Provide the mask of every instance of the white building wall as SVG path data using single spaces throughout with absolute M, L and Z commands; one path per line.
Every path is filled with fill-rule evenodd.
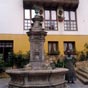
M 88 0 L 80 0 L 79 5 L 77 12 L 77 14 L 78 26 L 79 34 L 88 35 Z
M 5 33 L 12 34 L 16 34 L 23 33 L 23 2 L 22 1 L 24 0 L 0 0 L 0 33 L 5 34 Z
M 0 0 L 0 34 L 8 34 L 6 33 L 11 34 L 23 34 L 27 31 L 24 31 L 23 26 L 23 18 L 24 20 L 23 13 L 23 0 Z M 77 17 L 78 31 L 64 31 L 64 23 L 58 23 L 58 29 L 60 30 L 56 31 L 48 31 L 48 34 L 57 35 L 88 35 L 88 10 L 87 12 L 88 8 L 88 0 L 79 0 L 79 5 L 77 11 Z

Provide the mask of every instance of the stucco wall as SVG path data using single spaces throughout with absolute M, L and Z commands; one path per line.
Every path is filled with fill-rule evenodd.
M 22 1 L 24 0 L 0 0 L 0 33 L 16 34 L 23 33 L 23 2 Z
M 23 30 L 23 18 L 24 20 L 23 13 L 23 0 L 0 0 L 0 34 L 24 34 L 27 32 Z M 88 10 L 87 12 L 88 6 L 88 0 L 79 0 L 79 5 L 77 11 L 77 17 L 78 31 L 64 31 L 64 22 L 60 23 L 58 23 L 58 31 L 49 31 L 48 34 L 51 35 L 88 35 Z
M 75 47 L 77 51 L 80 51 L 84 49 L 84 44 L 87 43 L 88 43 L 88 37 L 86 34 L 85 36 L 77 35 L 76 36 L 74 35 L 68 36 L 70 35 L 59 35 L 61 36 L 56 35 L 52 36 L 53 35 L 50 35 L 46 36 L 46 37 L 44 45 L 44 49 L 47 54 L 48 52 L 48 41 L 58 41 L 58 51 L 59 49 L 62 55 L 64 51 L 64 41 L 70 41 L 68 42 L 73 41 L 75 42 Z M 7 39 L 12 40 L 13 40 L 14 43 L 13 48 L 14 52 L 16 53 L 20 51 L 23 51 L 21 52 L 25 53 L 30 50 L 30 45 L 28 36 L 24 34 L 19 34 L 21 35 L 17 34 L 6 34 L 8 35 L 4 34 L 0 34 L 0 40 L 9 40 Z

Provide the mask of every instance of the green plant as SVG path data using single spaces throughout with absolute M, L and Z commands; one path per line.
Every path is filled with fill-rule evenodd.
M 64 61 L 62 60 L 58 60 L 56 64 L 54 65 L 57 67 L 64 67 Z
M 53 52 L 49 52 L 48 55 L 59 55 L 60 53 L 60 51 L 51 51 Z
M 4 60 L 0 59 L 0 68 L 5 66 Z
M 25 53 L 27 54 L 22 54 L 22 52 L 18 52 L 17 54 L 14 54 L 14 56 L 13 60 L 14 58 L 13 63 L 17 68 L 23 68 L 25 64 L 26 65 L 28 63 L 29 63 L 30 56 L 30 52 Z
M 84 46 L 84 50 L 88 51 L 88 43 L 85 43 Z
M 86 60 L 86 57 L 84 52 L 82 51 L 80 54 L 80 61 L 82 61 Z
M 4 69 L 4 64 L 5 66 L 4 61 L 5 60 L 0 59 L 0 73 L 4 72 L 5 70 Z
M 4 67 L 4 63 L 3 54 L 0 54 L 0 68 L 3 67 Z
M 88 51 L 86 51 L 85 54 L 86 60 L 88 60 Z
M 86 60 L 88 60 L 88 42 L 84 44 L 84 48 Z

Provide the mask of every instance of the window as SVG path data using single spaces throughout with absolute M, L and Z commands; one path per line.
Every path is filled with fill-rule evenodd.
M 13 51 L 13 41 L 9 40 L 8 41 L 6 40 L 0 40 L 0 55 L 3 56 L 5 62 L 8 62 L 8 57 L 9 53 L 12 53 Z
M 77 31 L 77 25 L 76 16 L 76 12 L 72 11 L 64 11 L 64 19 L 65 17 L 64 22 L 64 30 L 67 31 Z
M 53 55 L 59 54 L 59 53 L 58 50 L 59 52 L 58 47 L 58 42 L 56 41 L 49 41 L 48 44 L 48 54 Z
M 58 28 L 56 18 L 56 11 L 54 10 L 45 10 L 45 16 L 44 14 L 45 22 L 44 20 L 45 24 L 45 29 L 48 30 L 57 30 Z M 25 12 L 24 19 L 25 19 L 24 22 L 24 29 L 27 30 L 31 28 L 31 26 L 32 20 L 30 19 L 34 18 L 35 14 L 35 11 L 32 9 L 24 9 L 24 14 Z
M 75 42 L 74 41 L 72 42 L 67 41 L 65 42 L 64 43 L 64 51 L 69 50 L 69 49 L 73 51 L 75 51 Z
M 48 30 L 57 30 L 58 28 L 56 18 L 56 11 L 54 10 L 45 10 L 45 29 Z
M 27 30 L 31 28 L 31 26 L 32 20 L 31 20 L 35 15 L 35 11 L 32 9 L 25 9 L 24 12 L 25 10 L 25 15 L 24 20 L 25 18 L 24 25 L 24 29 Z

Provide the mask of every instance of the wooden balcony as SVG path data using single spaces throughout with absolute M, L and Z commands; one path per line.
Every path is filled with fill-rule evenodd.
M 55 9 L 59 6 L 61 6 L 66 10 L 76 10 L 78 6 L 79 2 L 79 0 L 23 0 L 24 6 L 24 8 L 32 8 L 34 4 L 42 6 L 45 8 L 51 9 Z

